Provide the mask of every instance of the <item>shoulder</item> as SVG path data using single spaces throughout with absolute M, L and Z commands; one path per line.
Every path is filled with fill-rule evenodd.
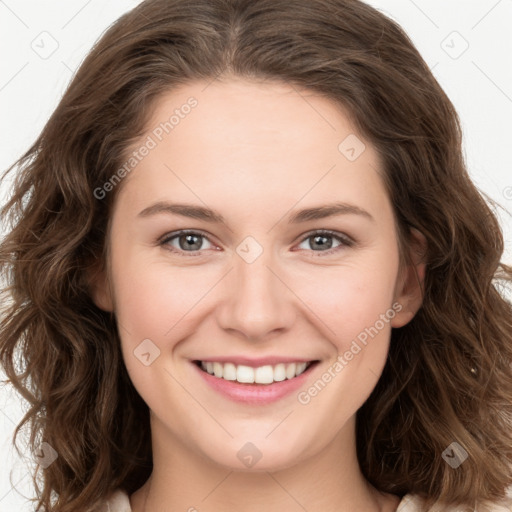
M 420 512 L 421 510 L 422 501 L 420 497 L 412 494 L 406 494 L 400 502 L 396 512 Z
M 446 508 L 440 506 L 435 506 L 428 511 L 423 507 L 424 501 L 420 496 L 412 494 L 407 494 L 402 499 L 398 507 L 396 512 L 463 512 L 468 508 L 455 506 Z M 512 486 L 507 488 L 507 496 L 498 502 L 483 502 L 474 510 L 477 512 L 512 512 Z
M 123 490 L 116 490 L 110 497 L 101 508 L 100 512 L 132 512 L 128 495 Z M 423 501 L 419 496 L 412 494 L 407 494 L 401 500 L 396 512 L 425 512 L 422 507 Z M 493 503 L 482 504 L 482 508 L 479 509 L 479 512 L 508 512 L 512 511 L 512 485 L 508 490 L 506 498 L 498 503 Z M 459 508 L 453 506 L 452 512 L 459 512 Z M 431 511 L 436 512 L 436 507 Z M 441 511 L 442 507 L 437 509 Z
M 105 502 L 99 512 L 132 512 L 128 494 L 124 490 L 119 489 L 110 495 L 110 496 Z

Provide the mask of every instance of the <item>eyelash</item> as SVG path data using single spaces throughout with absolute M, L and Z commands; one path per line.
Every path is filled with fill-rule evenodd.
M 323 235 L 332 237 L 342 243 L 339 246 L 325 251 L 316 251 L 310 250 L 314 253 L 319 253 L 314 256 L 317 257 L 321 257 L 332 254 L 344 248 L 355 246 L 355 241 L 345 235 L 329 230 L 315 230 L 304 235 L 299 244 L 314 236 Z M 169 243 L 172 240 L 181 236 L 190 234 L 197 235 L 206 239 L 213 244 L 207 235 L 200 231 L 190 230 L 181 230 L 179 231 L 167 234 L 159 240 L 158 244 L 170 251 L 181 256 L 189 257 L 200 256 L 201 250 L 191 251 L 184 251 L 170 246 Z

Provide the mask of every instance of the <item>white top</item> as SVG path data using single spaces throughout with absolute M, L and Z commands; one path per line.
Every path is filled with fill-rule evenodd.
M 123 490 L 117 490 L 104 505 L 100 512 L 132 512 L 128 496 Z M 508 488 L 507 499 L 495 504 L 483 504 L 476 512 L 512 512 L 512 486 Z M 427 512 L 421 507 L 422 501 L 420 497 L 410 494 L 404 496 L 399 505 L 396 512 Z M 455 512 L 463 511 L 463 507 L 454 507 L 449 510 Z M 440 509 L 434 506 L 429 512 L 435 512 Z

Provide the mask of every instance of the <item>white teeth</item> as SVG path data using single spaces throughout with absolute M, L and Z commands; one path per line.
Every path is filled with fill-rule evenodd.
M 297 364 L 295 375 L 297 376 L 304 372 L 305 368 L 306 370 L 307 363 L 301 363 Z
M 285 364 L 277 364 L 273 369 L 273 377 L 275 381 L 282 381 L 286 379 L 286 369 Z
M 226 380 L 236 380 L 237 378 L 237 370 L 235 365 L 231 363 L 225 363 L 223 367 L 223 374 L 222 378 Z
M 238 365 L 236 369 L 236 379 L 238 382 L 245 383 L 254 383 L 255 381 L 255 373 L 253 368 L 241 365 Z
M 223 375 L 223 367 L 220 363 L 216 362 L 214 362 L 213 365 L 213 371 L 215 376 L 221 378 Z
M 255 382 L 263 384 L 268 384 L 273 382 L 274 378 L 274 373 L 273 369 L 271 365 L 265 365 L 267 366 L 257 367 L 254 371 L 254 378 Z
M 286 375 L 287 379 L 290 379 L 296 376 L 296 365 L 295 363 L 291 363 L 286 366 Z
M 291 363 L 285 364 L 281 363 L 274 366 L 268 365 L 255 368 L 243 365 L 234 365 L 233 363 L 207 362 L 201 362 L 201 368 L 210 374 L 222 379 L 233 381 L 235 380 L 241 383 L 246 383 L 269 384 L 287 379 L 291 379 L 303 373 L 309 365 L 309 363 Z

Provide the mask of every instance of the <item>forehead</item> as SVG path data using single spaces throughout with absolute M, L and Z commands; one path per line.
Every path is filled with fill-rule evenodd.
M 224 204 L 235 193 L 249 205 L 260 207 L 266 202 L 280 202 L 285 206 L 301 201 L 357 199 L 378 209 L 385 207 L 384 189 L 378 173 L 380 166 L 379 156 L 371 145 L 356 133 L 349 117 L 341 106 L 311 91 L 300 89 L 290 84 L 234 81 L 195 82 L 183 85 L 162 95 L 156 100 L 144 134 L 129 150 L 136 151 L 146 144 L 150 148 L 140 160 L 123 185 L 123 194 L 130 196 L 130 203 L 139 205 L 150 200 L 179 197 L 197 201 L 202 197 Z
M 153 113 L 147 125 L 147 133 L 154 132 L 157 139 L 170 138 L 188 145 L 194 145 L 194 139 L 201 139 L 202 151 L 213 148 L 230 150 L 234 149 L 252 148 L 256 145 L 292 152 L 299 152 L 303 149 L 317 147 L 321 138 L 328 145 L 336 149 L 343 136 L 354 133 L 348 114 L 342 106 L 309 90 L 300 89 L 294 85 L 278 82 L 254 82 L 239 80 L 229 81 L 191 82 L 161 96 L 154 102 Z M 283 148 L 279 143 L 295 141 L 301 145 Z M 194 103 L 195 107 L 189 108 L 189 103 Z

